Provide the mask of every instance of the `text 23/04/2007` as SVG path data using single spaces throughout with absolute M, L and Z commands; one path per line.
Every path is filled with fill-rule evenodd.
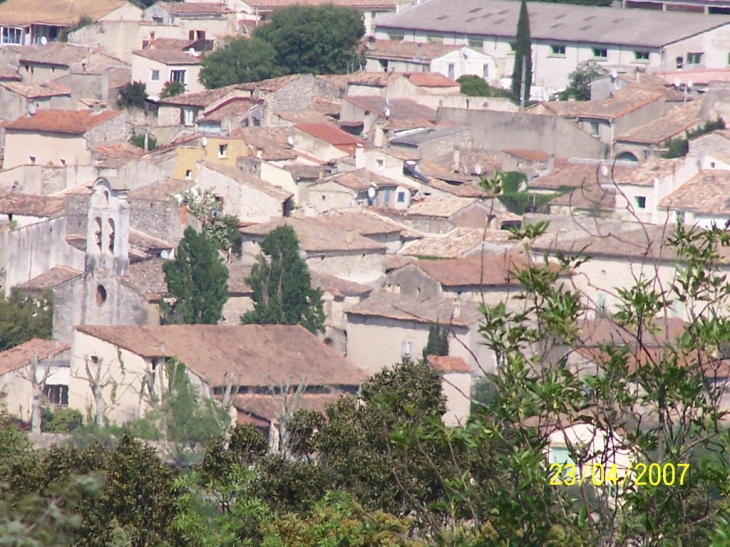
M 581 469 L 571 463 L 566 464 L 554 463 L 549 466 L 550 486 L 572 486 L 587 483 L 599 486 L 610 484 L 622 487 L 627 486 L 666 486 L 683 485 L 688 481 L 690 464 L 686 463 L 679 464 L 667 463 L 661 465 L 657 463 L 647 464 L 643 463 L 631 464 L 627 467 L 619 467 L 615 464 L 605 466 L 599 463 L 585 464 Z

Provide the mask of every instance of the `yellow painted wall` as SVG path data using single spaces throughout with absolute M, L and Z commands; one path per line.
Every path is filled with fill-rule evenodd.
M 207 144 L 204 148 L 199 138 L 196 144 L 192 144 L 176 147 L 176 160 L 173 178 L 179 179 L 196 178 L 196 163 L 201 160 L 215 164 L 236 167 L 236 159 L 241 156 L 248 156 L 247 144 L 241 139 L 232 139 L 215 136 L 206 136 Z M 227 145 L 225 157 L 220 156 L 220 145 Z M 187 171 L 190 171 L 190 177 L 187 176 Z

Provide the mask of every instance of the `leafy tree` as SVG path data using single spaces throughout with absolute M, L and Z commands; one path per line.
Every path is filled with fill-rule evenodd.
M 155 150 L 158 146 L 158 141 L 154 136 L 147 134 L 135 134 L 129 139 L 129 143 L 140 148 L 145 149 L 145 145 L 147 151 Z M 145 140 L 147 141 L 145 144 Z
M 715 120 L 710 120 L 706 122 L 701 126 L 686 132 L 684 137 L 678 137 L 670 139 L 665 143 L 666 149 L 662 157 L 669 159 L 674 158 L 685 157 L 689 151 L 689 141 L 698 137 L 716 130 L 720 130 L 725 128 L 725 122 L 720 116 Z
M 241 315 L 242 324 L 300 324 L 313 333 L 324 332 L 324 317 L 322 292 L 312 286 L 308 266 L 299 255 L 299 243 L 294 229 L 288 225 L 283 225 L 270 232 L 264 239 L 261 245 L 261 251 L 246 281 L 253 290 L 254 309 Z
M 201 192 L 195 187 L 185 192 L 177 195 L 173 199 L 179 204 L 185 203 L 192 214 L 203 223 L 203 233 L 223 251 L 230 256 L 241 256 L 241 235 L 238 229 L 238 218 L 232 215 L 223 214 L 221 204 L 216 198 L 212 189 Z
M 427 357 L 431 355 L 440 356 L 449 356 L 449 343 L 448 338 L 450 330 L 448 326 L 442 327 L 438 322 L 429 326 L 429 333 L 427 343 L 423 351 L 423 359 L 427 359 Z
M 171 320 L 189 324 L 216 324 L 221 317 L 223 306 L 228 298 L 228 270 L 219 256 L 216 246 L 205 234 L 197 232 L 188 226 L 178 247 L 174 260 L 167 261 L 163 266 L 165 277 L 170 293 L 175 300 L 168 315 Z
M 161 99 L 177 96 L 185 93 L 185 84 L 181 82 L 175 81 L 166 82 L 160 95 Z
M 120 89 L 118 103 L 121 108 L 126 109 L 147 109 L 148 105 L 147 101 L 148 97 L 146 89 L 146 85 L 142 82 L 130 82 Z
M 278 9 L 273 12 L 267 24 L 256 28 L 253 37 L 267 42 L 274 49 L 276 71 L 280 74 L 336 74 L 345 73 L 358 55 L 357 51 L 365 32 L 363 17 L 358 11 L 330 4 L 318 6 L 291 6 Z
M 514 64 L 512 79 L 512 96 L 517 98 L 518 103 L 521 99 L 521 92 L 524 83 L 524 103 L 529 102 L 532 79 L 532 55 L 530 29 L 529 16 L 525 0 L 522 0 L 521 3 L 517 27 Z M 523 83 L 522 78 L 523 65 L 524 67 L 525 80 Z
M 201 60 L 201 67 L 199 79 L 206 89 L 211 89 L 248 82 L 254 82 L 274 77 L 279 75 L 275 69 L 276 50 L 267 42 L 259 38 L 238 37 L 229 40 L 220 48 L 204 56 Z
M 579 65 L 569 76 L 569 85 L 564 91 L 559 94 L 560 100 L 566 100 L 573 98 L 578 101 L 587 101 L 591 100 L 591 82 L 595 81 L 608 75 L 608 70 L 594 61 L 590 60 Z
M 468 96 L 489 97 L 509 97 L 511 96 L 509 91 L 490 86 L 484 79 L 476 75 L 463 75 L 456 80 L 460 85 L 460 92 Z
M 75 409 L 67 408 L 63 408 L 55 412 L 45 409 L 42 421 L 42 427 L 44 432 L 63 434 L 67 434 L 72 432 L 76 429 L 83 426 L 83 416 L 81 412 Z
M 506 209 L 514 214 L 523 215 L 529 212 L 539 211 L 554 198 L 560 195 L 565 190 L 552 194 L 536 194 L 528 192 L 525 188 L 527 178 L 523 173 L 516 171 L 502 173 L 496 170 L 491 179 L 482 178 L 480 184 L 485 191 L 496 196 Z
M 4 351 L 35 338 L 50 339 L 52 335 L 53 303 L 53 293 L 49 290 L 45 291 L 41 298 L 36 298 L 14 288 L 8 299 L 0 294 L 0 351 Z

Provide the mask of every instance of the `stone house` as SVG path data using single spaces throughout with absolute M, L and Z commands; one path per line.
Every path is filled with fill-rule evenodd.
M 329 225 L 317 218 L 297 218 L 289 217 L 265 224 L 248 226 L 241 229 L 243 254 L 250 263 L 260 252 L 260 243 L 269 232 L 282 225 L 290 225 L 297 234 L 300 247 L 300 254 L 307 264 L 310 270 L 337 276 L 349 281 L 366 284 L 374 283 L 382 277 L 385 267 L 386 246 L 356 233 L 352 231 L 344 231 Z
M 205 110 L 215 104 L 233 97 L 251 98 L 251 92 L 245 84 L 240 84 L 209 90 L 203 90 L 193 93 L 189 92 L 181 95 L 159 99 L 158 123 L 163 126 L 176 126 L 181 125 L 192 127 Z
M 154 3 L 145 9 L 142 16 L 142 20 L 165 26 L 177 26 L 191 39 L 206 39 L 207 36 L 221 38 L 235 33 L 236 29 L 234 14 L 223 4 L 208 2 L 186 2 L 182 3 L 159 1 Z
M 477 255 L 481 255 L 487 252 L 502 252 L 513 247 L 515 243 L 511 238 L 511 232 L 504 230 L 491 230 L 467 228 L 455 228 L 444 234 L 426 234 L 411 241 L 405 242 L 398 254 L 403 257 L 422 257 L 426 259 L 445 259 L 462 258 Z
M 730 169 L 730 154 L 727 153 L 730 148 L 730 130 L 717 130 L 701 136 L 689 141 L 689 150 L 688 157 L 696 158 L 701 169 Z
M 39 384 L 46 383 L 42 395 L 54 408 L 62 408 L 68 406 L 69 365 L 69 345 L 36 338 L 0 353 L 0 405 L 5 411 L 27 423 L 31 419 L 33 400 L 33 374 Z
M 112 144 L 127 141 L 132 133 L 122 112 L 83 110 L 79 111 L 39 110 L 35 114 L 23 116 L 5 124 L 3 169 L 9 169 L 21 165 L 58 165 L 65 166 L 92 165 L 92 148 L 105 144 Z
M 378 175 L 369 170 L 363 168 L 334 175 L 307 185 L 307 209 L 322 214 L 332 211 L 347 209 L 357 205 L 373 206 L 387 208 L 404 209 L 409 206 L 416 191 L 411 185 Z
M 405 227 L 387 218 L 373 214 L 366 210 L 352 210 L 336 212 L 317 217 L 320 222 L 336 229 L 348 232 L 352 231 L 362 236 L 373 240 L 386 246 L 387 253 L 391 254 L 399 251 L 404 240 L 409 240 L 419 236 Z
M 382 146 L 382 143 L 377 143 L 374 135 L 377 126 L 397 124 L 401 127 L 405 125 L 411 127 L 432 127 L 437 119 L 437 113 L 435 109 L 421 105 L 417 102 L 409 98 L 386 99 L 385 97 L 364 95 L 362 96 L 348 96 L 343 98 L 340 104 L 340 114 L 339 118 L 341 126 L 346 126 L 354 132 L 356 131 L 364 137 L 373 139 L 375 146 Z
M 117 327 L 77 326 L 73 337 L 69 406 L 83 411 L 90 405 L 95 409 L 95 403 L 83 372 L 87 362 L 116 380 L 116 404 L 110 405 L 107 416 L 112 423 L 123 423 L 143 416 L 148 406 L 149 396 L 160 391 L 167 380 L 165 363 L 173 357 L 184 364 L 192 384 L 203 397 L 224 398 L 226 389 L 233 398 L 234 418 L 240 423 L 251 422 L 266 428 L 272 423 L 290 417 L 278 415 L 274 409 L 276 401 L 294 403 L 294 391 L 302 385 L 300 408 L 310 408 L 320 403 L 324 394 L 328 402 L 342 393 L 355 393 L 366 376 L 362 371 L 299 325 L 170 325 L 142 327 L 124 326 Z M 110 386 L 104 390 L 105 399 L 110 400 Z M 270 408 L 268 413 L 261 412 L 261 406 Z
M 215 103 L 203 111 L 197 122 L 198 131 L 202 133 L 229 135 L 239 127 L 260 125 L 263 117 L 263 100 L 256 100 L 245 97 L 233 97 Z
M 386 367 L 398 362 L 405 356 L 417 360 L 421 358 L 421 354 L 427 343 L 430 326 L 437 323 L 450 328 L 450 356 L 463 358 L 472 371 L 493 371 L 496 364 L 493 353 L 484 346 L 478 329 L 482 316 L 476 303 L 454 300 L 443 297 L 429 298 L 410 297 L 387 292 L 378 292 L 346 310 L 347 318 L 347 355 L 350 360 L 369 374 L 374 374 Z M 372 351 L 375 346 L 379 351 Z
M 142 12 L 138 7 L 128 2 L 119 0 L 81 0 L 70 4 L 64 0 L 9 0 L 0 7 L 0 44 L 24 45 L 39 44 L 61 40 L 63 31 L 77 24 L 81 18 L 87 18 L 93 23 L 102 21 L 139 20 Z
M 233 136 L 221 135 L 209 135 L 205 136 L 197 135 L 170 147 L 171 152 L 174 156 L 174 164 L 171 175 L 172 178 L 182 180 L 195 180 L 198 175 L 198 164 L 202 162 L 211 165 L 217 165 L 234 168 L 238 166 L 239 158 L 249 156 L 250 152 L 245 141 L 237 134 Z
M 291 202 L 292 194 L 276 187 L 251 174 L 231 167 L 201 162 L 198 167 L 196 183 L 201 190 L 212 190 L 222 205 L 224 213 L 234 215 L 243 222 L 250 223 L 264 223 L 288 216 L 291 209 Z
M 447 410 L 443 417 L 444 425 L 453 427 L 465 425 L 470 413 L 471 397 L 472 371 L 462 357 L 438 356 L 432 355 L 427 357 L 427 363 L 440 374 L 442 391 L 446 397 L 446 404 Z
M 590 181 L 585 184 L 571 189 L 567 192 L 553 199 L 547 206 L 551 215 L 559 215 L 573 217 L 612 218 L 617 214 L 616 204 L 618 192 L 614 187 L 602 187 L 595 183 Z
M 428 128 L 399 131 L 391 133 L 388 137 L 388 144 L 393 148 L 403 152 L 409 152 L 420 158 L 426 158 L 435 162 L 449 162 L 453 157 L 454 150 L 471 148 L 472 138 L 472 133 L 467 124 L 447 124 Z
M 503 150 L 502 155 L 501 171 L 505 172 L 512 171 L 518 171 L 524 173 L 529 181 L 545 171 L 552 171 L 554 163 L 554 158 L 542 152 L 532 150 L 514 149 Z
M 151 99 L 156 101 L 167 83 L 176 82 L 184 85 L 186 92 L 195 93 L 205 90 L 198 79 L 200 70 L 200 58 L 185 51 L 174 49 L 148 48 L 135 50 L 132 55 L 132 80 L 145 83 L 148 95 Z
M 730 170 L 703 170 L 658 202 L 657 209 L 665 212 L 668 222 L 679 222 L 708 229 L 714 225 L 721 228 L 730 226 L 730 209 L 728 209 L 728 190 L 730 190 Z
M 309 154 L 323 161 L 329 161 L 355 155 L 357 144 L 365 145 L 365 141 L 346 132 L 332 125 L 322 124 L 296 124 L 292 129 L 293 149 Z
M 573 158 L 568 160 L 562 159 L 553 160 L 552 168 L 541 173 L 537 176 L 528 180 L 526 190 L 531 193 L 542 194 L 554 194 L 563 192 L 573 188 L 599 186 L 609 184 L 612 180 L 621 181 L 628 178 L 637 165 L 629 162 L 614 162 Z
M 70 89 L 54 81 L 39 83 L 7 82 L 0 84 L 0 117 L 5 121 L 11 121 L 28 114 L 30 109 L 39 110 L 75 110 L 76 103 L 72 96 Z
M 0 214 L 3 218 L 0 233 L 0 252 L 2 272 L 1 279 L 4 293 L 8 294 L 13 287 L 29 281 L 57 266 L 64 266 L 77 270 L 83 269 L 84 260 L 83 253 L 67 244 L 68 217 L 63 199 L 19 194 L 9 194 L 0 198 Z

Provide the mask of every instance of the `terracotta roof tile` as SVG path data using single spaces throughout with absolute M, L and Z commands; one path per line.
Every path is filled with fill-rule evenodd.
M 364 297 L 370 294 L 373 290 L 373 288 L 354 282 L 342 279 L 335 276 L 315 271 L 310 271 L 312 284 L 316 288 L 329 293 L 336 298 L 343 298 L 347 296 L 355 296 Z
M 472 371 L 466 362 L 462 357 L 454 356 L 444 356 L 428 355 L 427 360 L 428 364 L 437 371 L 443 373 L 471 373 Z
M 263 101 L 258 101 L 245 97 L 232 97 L 218 105 L 205 112 L 198 120 L 198 122 L 219 122 L 226 118 L 235 118 L 243 116 L 251 109 L 263 103 Z
M 340 149 L 354 155 L 356 144 L 366 144 L 366 141 L 344 131 L 333 125 L 323 124 L 298 124 L 293 127 L 299 130 Z
M 343 101 L 349 102 L 369 112 L 382 113 L 387 106 L 389 113 L 389 120 L 425 119 L 434 123 L 437 119 L 437 114 L 436 110 L 420 104 L 410 99 L 404 98 L 391 99 L 386 103 L 385 97 L 377 96 L 361 95 L 363 96 L 351 96 L 343 97 Z
M 703 121 L 701 114 L 702 100 L 699 99 L 677 107 L 667 112 L 662 116 L 643 125 L 631 129 L 616 136 L 614 141 L 658 145 L 671 138 L 681 135 Z
M 464 198 L 456 196 L 448 196 L 444 197 L 428 197 L 419 202 L 412 204 L 404 213 L 408 216 L 422 216 L 448 218 L 474 203 L 479 203 L 479 200 L 471 198 Z
M 176 194 L 185 192 L 191 189 L 196 183 L 192 180 L 167 179 L 160 183 L 146 186 L 129 192 L 129 200 L 169 201 Z
M 699 214 L 703 214 L 719 216 L 730 216 L 730 171 L 718 170 L 703 170 L 659 202 L 658 207 L 674 210 L 689 211 Z
M 76 326 L 77 331 L 102 339 L 146 358 L 175 357 L 185 364 L 188 369 L 216 388 L 225 384 L 227 373 L 234 374 L 236 383 L 243 386 L 265 387 L 282 382 L 305 382 L 311 386 L 343 385 L 357 387 L 367 376 L 336 351 L 323 343 L 315 336 L 299 325 L 246 325 L 232 326 L 210 325 L 168 325 L 143 327 L 125 326 L 102 327 L 98 326 Z
M 49 218 L 57 216 L 65 210 L 65 203 L 63 199 L 54 197 L 32 195 L 26 194 L 7 194 L 0 197 L 0 214 L 12 214 L 20 216 L 27 216 L 43 218 Z
M 126 1 L 110 0 L 75 0 L 71 2 L 67 0 L 7 0 L 0 5 L 0 26 L 19 26 L 42 25 L 67 26 L 75 24 L 83 17 L 89 18 L 92 22 L 96 22 L 103 17 L 120 8 L 128 5 Z
M 609 188 L 601 187 L 596 184 L 587 183 L 571 190 L 567 193 L 557 197 L 550 202 L 550 207 L 557 206 L 567 206 L 573 209 L 604 211 L 614 211 L 617 191 L 613 188 Z
M 479 322 L 483 317 L 476 303 L 470 302 L 461 302 L 456 314 L 453 299 L 443 298 L 421 299 L 388 292 L 380 291 L 363 300 L 359 303 L 345 310 L 348 315 L 373 316 L 423 323 L 434 323 L 439 322 L 443 325 L 467 326 Z
M 599 162 L 572 160 L 556 160 L 552 171 L 528 181 L 528 187 L 558 191 L 562 187 L 574 187 L 603 185 L 611 182 L 611 180 L 622 181 L 630 177 L 632 171 L 637 167 L 633 166 L 613 164 L 609 161 Z M 604 165 L 608 170 L 607 176 L 603 174 L 602 169 Z
M 179 50 L 169 49 L 151 49 L 134 50 L 132 54 L 156 61 L 166 65 L 196 65 L 200 64 L 200 58 Z
M 297 158 L 298 154 L 288 144 L 287 140 L 291 133 L 288 127 L 248 127 L 237 129 L 234 134 L 242 138 L 249 146 L 253 147 L 254 156 L 259 150 L 262 154 L 261 159 L 270 161 L 293 160 Z
M 584 320 L 580 323 L 581 335 L 581 346 L 592 347 L 611 343 L 621 346 L 627 345 L 633 346 L 638 344 L 636 331 L 622 326 L 607 318 L 595 320 Z M 660 317 L 652 324 L 656 329 L 656 333 L 646 329 L 642 335 L 642 344 L 646 346 L 660 346 L 667 343 L 671 343 L 685 332 L 687 325 L 684 321 L 678 318 L 668 318 Z
M 368 169 L 362 168 L 338 174 L 332 176 L 313 183 L 311 186 L 332 182 L 339 184 L 356 192 L 361 192 L 366 191 L 374 185 L 378 188 L 394 188 L 401 185 L 406 187 L 406 185 L 389 178 L 378 175 Z
M 233 397 L 232 403 L 238 412 L 249 416 L 239 418 L 245 423 L 247 418 L 260 426 L 265 426 L 273 420 L 281 418 L 282 397 L 277 395 L 257 394 L 243 394 Z M 313 394 L 305 393 L 298 397 L 297 410 L 307 410 L 323 412 L 327 405 L 335 403 L 344 394 L 338 393 Z
M 410 61 L 416 57 L 429 61 L 440 57 L 463 47 L 458 45 L 447 45 L 439 43 L 421 43 L 400 41 L 382 40 L 378 40 L 368 43 L 368 47 L 364 52 L 365 56 L 369 58 L 383 59 L 404 60 Z
M 454 87 L 459 88 L 461 84 L 437 72 L 432 73 L 416 72 L 404 74 L 410 82 L 419 87 L 434 87 L 443 88 Z
M 5 130 L 49 132 L 57 133 L 82 134 L 92 128 L 121 114 L 117 111 L 103 111 L 96 113 L 90 110 L 71 111 L 57 110 L 40 110 L 31 116 L 24 116 L 4 124 Z
M 47 82 L 34 83 L 16 82 L 4 82 L 1 85 L 10 91 L 29 99 L 38 98 L 43 98 L 67 95 L 71 95 L 71 89 L 52 81 Z
M 507 150 L 504 150 L 504 152 L 515 157 L 528 161 L 541 162 L 547 161 L 550 157 L 548 155 L 542 152 L 534 150 L 518 149 L 511 149 Z
M 421 256 L 443 258 L 459 258 L 476 251 L 482 252 L 489 249 L 500 250 L 514 246 L 515 242 L 511 238 L 511 233 L 505 230 L 494 231 L 490 230 L 485 231 L 480 229 L 456 228 L 446 234 L 423 237 L 419 240 L 406 243 L 400 251 L 401 255 L 413 257 Z
M 617 184 L 629 184 L 643 186 L 653 186 L 655 177 L 661 180 L 668 176 L 672 176 L 683 166 L 685 162 L 684 158 L 665 159 L 660 157 L 655 157 L 648 159 L 635 168 L 626 171 L 621 173 L 614 173 L 614 179 Z
M 218 14 L 222 15 L 230 11 L 226 8 L 216 3 L 204 2 L 160 2 L 160 6 L 169 12 L 178 15 L 213 15 Z
M 282 7 L 300 5 L 321 5 L 332 4 L 353 9 L 366 9 L 380 8 L 390 10 L 394 10 L 396 5 L 400 3 L 396 0 L 260 0 L 259 10 L 270 11 Z
M 340 230 L 349 231 L 353 231 L 361 235 L 366 236 L 398 233 L 404 228 L 399 228 L 395 223 L 389 222 L 367 212 L 356 213 L 354 212 L 333 212 L 327 215 L 317 217 L 320 222 Z
M 163 105 L 186 106 L 207 107 L 233 93 L 236 91 L 244 91 L 243 85 L 233 85 L 220 88 L 194 93 L 189 93 L 163 99 L 160 99 L 159 104 Z
M 34 359 L 38 357 L 39 361 L 50 359 L 69 348 L 69 344 L 60 344 L 56 345 L 52 340 L 46 340 L 35 338 L 15 347 L 0 353 L 0 375 L 17 370 L 33 363 Z
M 249 173 L 240 170 L 236 168 L 208 162 L 203 162 L 204 167 L 209 169 L 240 183 L 253 188 L 273 198 L 283 202 L 291 198 L 293 194 L 278 188 Z
M 716 68 L 714 69 L 687 69 L 671 71 L 660 71 L 652 73 L 655 77 L 661 78 L 666 85 L 674 85 L 678 80 L 681 86 L 691 81 L 693 85 L 706 85 L 713 81 L 724 82 L 730 81 L 730 69 L 726 68 Z
M 19 60 L 22 63 L 45 64 L 60 66 L 70 66 L 91 56 L 96 51 L 89 47 L 74 45 L 64 42 L 51 42 L 45 45 L 38 45 L 18 46 Z
M 49 288 L 53 288 L 69 280 L 82 275 L 82 272 L 63 266 L 56 266 L 41 274 L 22 284 L 18 285 L 18 289 L 25 292 L 30 292 L 39 293 Z
M 445 287 L 476 286 L 499 286 L 514 285 L 518 283 L 514 276 L 514 272 L 527 266 L 525 259 L 518 255 L 500 253 L 447 260 L 419 260 L 413 264 Z
M 663 98 L 665 92 L 640 86 L 631 85 L 619 91 L 612 97 L 599 101 L 586 101 L 547 102 L 540 104 L 545 108 L 560 116 L 575 118 L 588 118 L 614 120 L 630 113 L 639 108 Z

